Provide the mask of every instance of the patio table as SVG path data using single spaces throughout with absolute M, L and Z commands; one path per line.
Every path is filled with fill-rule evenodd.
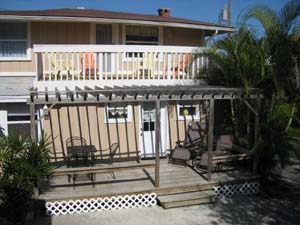
M 94 145 L 82 145 L 84 146 L 78 145 L 80 146 L 73 146 L 67 147 L 68 159 L 68 167 L 87 167 L 94 166 L 94 153 L 97 151 Z M 68 176 L 69 183 L 71 176 L 73 179 L 73 188 L 75 188 L 75 181 L 78 175 L 79 174 L 73 174 Z M 95 174 L 93 173 L 89 173 L 89 171 L 87 171 L 87 173 L 92 182 L 94 187 Z
M 79 166 L 93 166 L 94 164 L 94 153 L 97 151 L 94 145 L 87 145 L 83 146 L 74 146 L 68 147 L 68 151 L 69 165 L 70 168 L 70 160 L 75 158 L 75 167 Z M 79 163 L 80 162 L 82 163 Z M 83 165 L 82 164 L 83 162 Z M 73 166 L 74 168 L 74 165 Z

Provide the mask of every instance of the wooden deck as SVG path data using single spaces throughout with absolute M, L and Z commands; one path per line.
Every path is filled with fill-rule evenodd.
M 155 173 L 154 168 L 149 168 L 115 172 L 116 179 L 114 179 L 110 173 L 97 174 L 94 189 L 90 181 L 84 174 L 77 178 L 75 189 L 73 189 L 72 183 L 68 183 L 68 179 L 67 176 L 54 176 L 48 185 L 45 184 L 41 186 L 40 193 L 40 198 L 46 201 L 78 199 L 115 196 L 129 194 L 156 192 L 158 195 L 167 193 L 170 194 L 179 189 L 186 190 L 203 189 L 207 189 L 220 184 L 240 182 L 247 180 L 255 180 L 257 177 L 248 172 L 239 170 L 229 171 L 212 174 L 212 179 L 209 183 L 205 179 L 206 174 L 201 175 L 190 168 L 179 165 L 168 165 L 167 160 L 161 158 L 160 165 L 160 186 L 157 188 L 154 187 L 154 181 Z M 124 163 L 116 163 L 115 166 L 134 165 L 139 164 L 136 162 L 128 162 Z M 148 159 L 145 163 L 152 163 Z

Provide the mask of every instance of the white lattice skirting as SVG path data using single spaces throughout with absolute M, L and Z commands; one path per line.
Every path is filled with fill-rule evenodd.
M 63 201 L 47 202 L 46 205 L 46 211 L 48 215 L 62 215 L 78 213 L 94 212 L 99 211 L 104 211 L 120 209 L 147 207 L 153 206 L 157 204 L 156 196 L 158 196 L 154 193 L 145 193 L 143 194 L 131 195 L 127 195 L 123 196 L 99 198 L 95 199 L 71 200 L 67 201 Z
M 251 183 L 234 184 L 230 185 L 218 186 L 213 188 L 217 196 L 215 197 L 218 199 L 220 199 L 226 197 L 238 196 L 245 195 L 249 195 L 256 194 L 258 193 L 260 189 L 260 185 L 259 182 L 249 182 Z

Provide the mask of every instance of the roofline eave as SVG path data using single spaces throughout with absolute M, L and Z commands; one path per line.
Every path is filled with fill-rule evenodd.
M 25 21 L 40 22 L 44 21 L 51 22 L 92 22 L 115 23 L 123 23 L 132 24 L 153 25 L 169 27 L 174 27 L 185 28 L 205 30 L 217 30 L 225 32 L 235 32 L 236 28 L 231 27 L 227 27 L 212 25 L 202 25 L 198 24 L 180 23 L 172 22 L 154 21 L 144 20 L 122 19 L 101 18 L 85 17 L 74 17 L 52 16 L 28 16 L 8 15 L 0 15 L 0 21 L 6 20 Z

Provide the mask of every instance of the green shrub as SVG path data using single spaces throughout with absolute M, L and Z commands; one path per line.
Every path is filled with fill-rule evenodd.
M 52 168 L 50 164 L 49 148 L 50 144 L 49 139 L 42 135 L 42 138 L 37 142 L 28 138 L 25 138 L 21 136 L 13 135 L 8 135 L 10 136 L 0 138 L 0 166 L 1 170 L 0 181 L 0 202 L 2 210 L 5 212 L 7 219 L 15 224 L 23 224 L 25 220 L 31 200 L 35 188 L 37 188 L 39 183 L 44 176 L 48 175 Z

